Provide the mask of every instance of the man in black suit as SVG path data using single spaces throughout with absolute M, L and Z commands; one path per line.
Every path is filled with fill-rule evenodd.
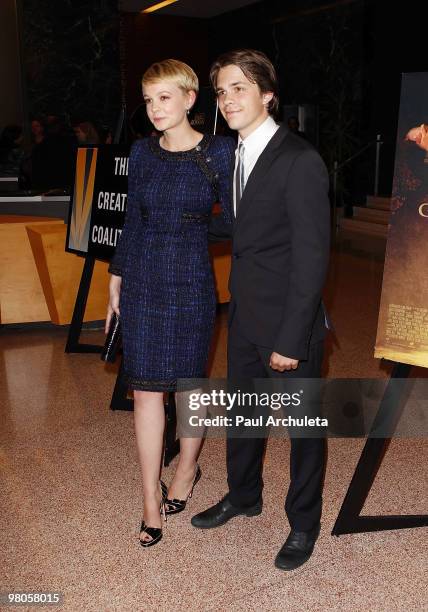
M 262 378 L 320 378 L 325 332 L 325 315 L 322 303 L 322 291 L 328 266 L 330 213 L 328 196 L 329 180 L 325 166 L 319 155 L 309 143 L 275 122 L 273 118 L 278 108 L 277 80 L 274 68 L 264 53 L 252 50 L 240 50 L 221 55 L 211 68 L 211 79 L 217 94 L 220 109 L 229 126 L 239 132 L 232 186 L 234 210 L 232 267 L 230 281 L 231 300 L 229 314 L 228 359 L 228 378 L 234 380 Z M 277 567 L 286 570 L 296 569 L 310 557 L 320 529 L 322 484 L 325 459 L 325 440 L 321 438 L 303 439 L 291 438 L 290 481 L 285 508 L 292 531 L 274 561 Z M 262 469 L 264 438 L 247 439 L 227 437 L 228 493 L 219 503 L 192 518 L 192 524 L 200 529 L 218 527 L 237 515 L 255 516 L 262 511 Z

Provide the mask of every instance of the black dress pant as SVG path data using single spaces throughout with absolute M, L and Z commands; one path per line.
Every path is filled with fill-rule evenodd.
M 285 502 L 285 509 L 291 528 L 297 531 L 308 531 L 320 522 L 322 502 L 322 488 L 326 451 L 326 443 L 324 438 L 305 438 L 291 437 L 290 472 L 290 483 Z M 228 380 L 242 380 L 258 378 L 320 378 L 323 355 L 324 342 L 319 342 L 311 346 L 308 361 L 300 361 L 297 369 L 281 373 L 270 368 L 269 364 L 271 349 L 254 345 L 245 338 L 240 330 L 238 313 L 235 311 L 230 325 L 228 339 Z M 263 485 L 262 474 L 262 466 L 265 442 L 265 438 L 245 438 L 227 437 L 227 463 L 229 494 L 230 501 L 235 507 L 242 508 L 254 505 L 261 497 Z

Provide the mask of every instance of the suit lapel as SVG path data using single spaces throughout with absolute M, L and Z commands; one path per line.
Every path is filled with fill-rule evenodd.
M 284 126 L 280 126 L 271 139 L 259 157 L 253 169 L 250 174 L 241 198 L 238 213 L 235 220 L 236 225 L 246 213 L 251 204 L 253 197 L 259 186 L 261 181 L 265 176 L 270 167 L 273 160 L 277 154 L 277 150 L 288 133 L 288 129 Z M 233 187 L 233 173 L 232 175 L 232 189 Z

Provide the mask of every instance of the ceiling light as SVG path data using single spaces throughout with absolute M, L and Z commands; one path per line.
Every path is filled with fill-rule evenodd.
M 158 3 L 142 11 L 142 13 L 150 13 L 158 10 L 165 7 L 178 1 L 179 0 L 165 0 L 163 1 Z

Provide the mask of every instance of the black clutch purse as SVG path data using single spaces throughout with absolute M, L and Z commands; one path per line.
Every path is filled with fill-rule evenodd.
M 120 317 L 115 313 L 113 313 L 110 323 L 110 325 L 106 340 L 101 355 L 101 360 L 108 362 L 113 362 L 115 361 L 118 349 L 121 343 L 121 326 Z

